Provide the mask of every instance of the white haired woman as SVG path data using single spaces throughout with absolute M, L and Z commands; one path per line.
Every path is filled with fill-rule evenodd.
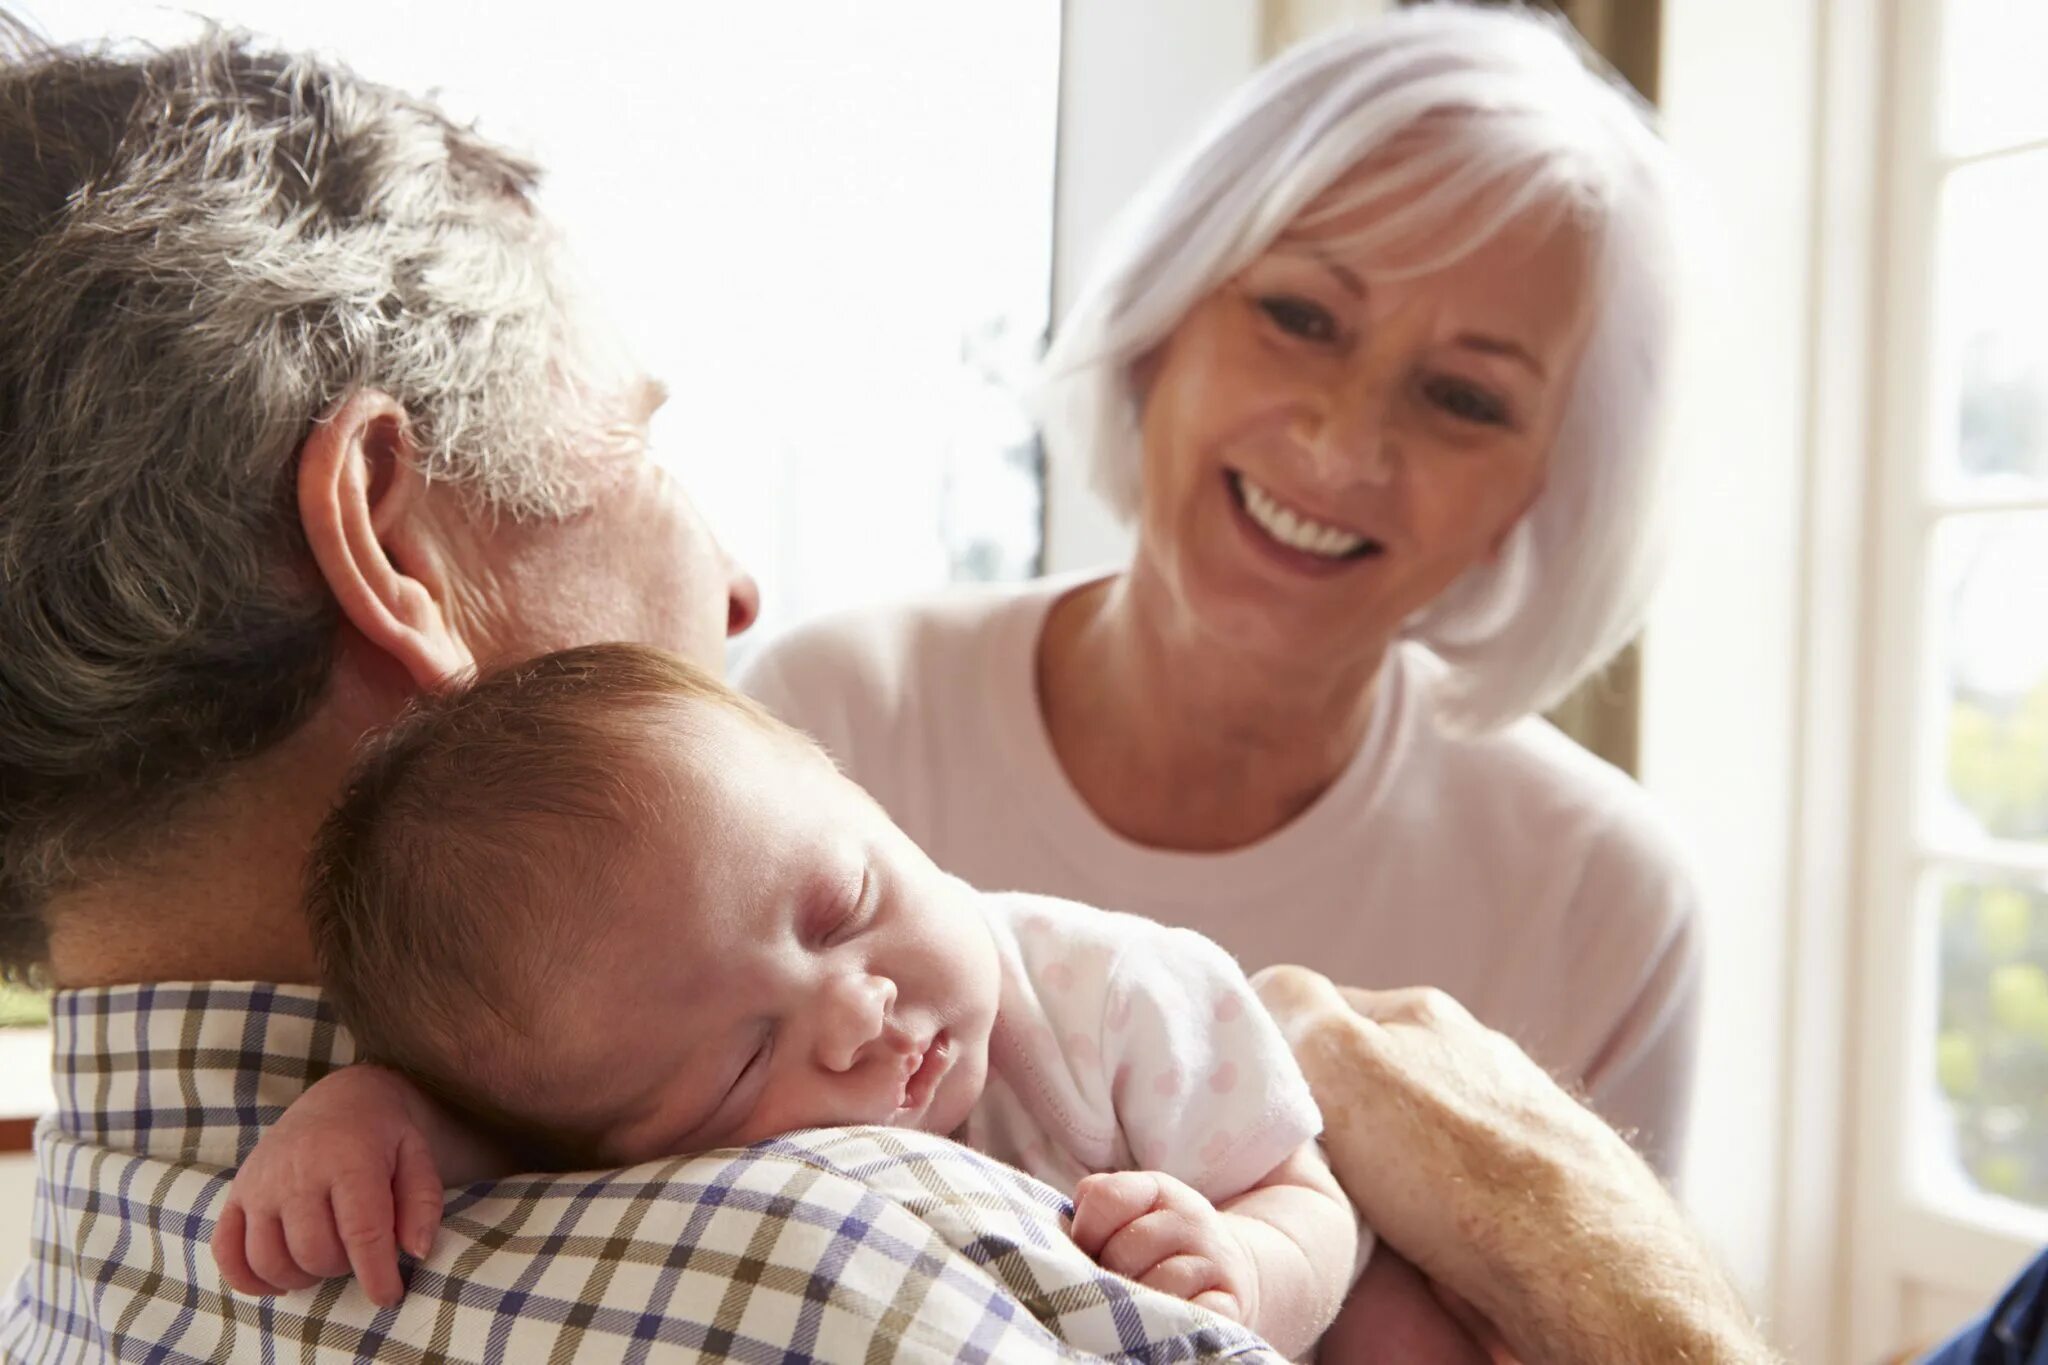
M 1054 459 L 1085 461 L 1102 493 L 1136 525 L 1136 554 L 1123 569 L 823 620 L 792 632 L 753 659 L 743 682 L 781 716 L 814 733 L 943 866 L 979 885 L 1067 895 L 1203 930 L 1252 967 L 1297 960 L 1354 985 L 1439 987 L 1582 1091 L 1668 1175 L 1678 1160 L 1692 1060 L 1698 963 L 1692 894 L 1669 840 L 1635 785 L 1533 717 L 1616 652 L 1635 630 L 1654 571 L 1661 401 L 1670 329 L 1674 168 L 1636 98 L 1589 63 L 1562 25 L 1516 12 L 1434 4 L 1304 45 L 1261 71 L 1138 199 L 1050 351 L 1043 415 Z

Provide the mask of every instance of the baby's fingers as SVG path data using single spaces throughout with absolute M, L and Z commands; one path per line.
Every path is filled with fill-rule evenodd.
M 324 1280 L 349 1273 L 349 1262 L 336 1231 L 332 1210 L 324 1192 L 294 1197 L 284 1208 L 281 1215 L 286 1247 L 296 1265 L 308 1274 Z
M 399 1303 L 404 1293 L 398 1270 L 393 1200 L 390 1187 L 382 1181 L 338 1181 L 331 1194 L 332 1218 L 349 1266 L 365 1294 L 380 1307 Z
M 248 1217 L 239 1203 L 231 1200 L 224 1207 L 217 1221 L 212 1250 L 223 1281 L 236 1292 L 253 1296 L 266 1296 L 280 1292 L 256 1274 L 249 1264 L 246 1248 L 248 1233 Z
M 415 1258 L 424 1259 L 430 1254 L 441 1222 L 444 1195 L 438 1171 L 426 1146 L 415 1134 L 409 1134 L 399 1142 L 394 1187 L 398 1211 L 397 1225 L 400 1245 Z
M 279 1219 L 275 1215 L 257 1214 L 249 1217 L 246 1243 L 248 1265 L 257 1277 L 271 1286 L 271 1292 L 288 1293 L 307 1288 L 317 1283 L 317 1279 L 302 1269 L 292 1257 Z
M 1090 1174 L 1076 1187 L 1071 1237 L 1083 1252 L 1098 1259 L 1109 1240 L 1127 1225 L 1154 1207 L 1161 1198 L 1161 1183 L 1153 1173 L 1138 1171 Z

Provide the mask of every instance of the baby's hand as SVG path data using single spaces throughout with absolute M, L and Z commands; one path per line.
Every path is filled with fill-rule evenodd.
M 406 1081 L 380 1068 L 360 1064 L 332 1074 L 308 1089 L 262 1137 L 237 1175 L 214 1232 L 213 1251 L 224 1281 L 235 1290 L 254 1295 L 290 1292 L 353 1271 L 369 1299 L 385 1307 L 399 1302 L 404 1292 L 396 1261 L 399 1244 L 416 1257 L 428 1255 L 440 1222 L 443 1194 L 432 1156 L 411 1103 L 414 1093 Z
M 1089 1175 L 1077 1185 L 1072 1230 L 1074 1242 L 1105 1268 L 1149 1287 L 1182 1298 L 1242 1323 L 1254 1316 L 1257 1283 L 1254 1263 L 1223 1215 L 1206 1197 L 1176 1178 L 1159 1172 L 1134 1171 Z

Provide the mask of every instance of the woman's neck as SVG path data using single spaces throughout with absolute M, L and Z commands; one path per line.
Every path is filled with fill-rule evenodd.
M 1370 722 L 1384 643 L 1337 668 L 1297 666 L 1237 649 L 1208 634 L 1143 568 L 1087 586 L 1054 603 L 1038 642 L 1035 669 L 1040 710 L 1059 763 L 1095 815 L 1117 833 L 1142 845 L 1188 851 L 1225 851 L 1251 844 L 1288 824 L 1325 793 L 1357 753 Z

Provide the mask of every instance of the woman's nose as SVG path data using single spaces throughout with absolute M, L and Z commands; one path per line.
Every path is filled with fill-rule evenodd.
M 1320 410 L 1309 418 L 1309 429 L 1300 435 L 1315 479 L 1327 488 L 1339 488 L 1354 484 L 1380 485 L 1388 481 L 1392 471 L 1386 437 L 1387 400 L 1384 386 L 1373 374 L 1351 371 L 1335 380 L 1317 405 Z
M 819 1035 L 819 1063 L 831 1071 L 846 1072 L 858 1065 L 869 1046 L 886 1036 L 887 1018 L 898 996 L 894 982 L 886 977 L 864 975 L 844 978 L 828 986 Z

